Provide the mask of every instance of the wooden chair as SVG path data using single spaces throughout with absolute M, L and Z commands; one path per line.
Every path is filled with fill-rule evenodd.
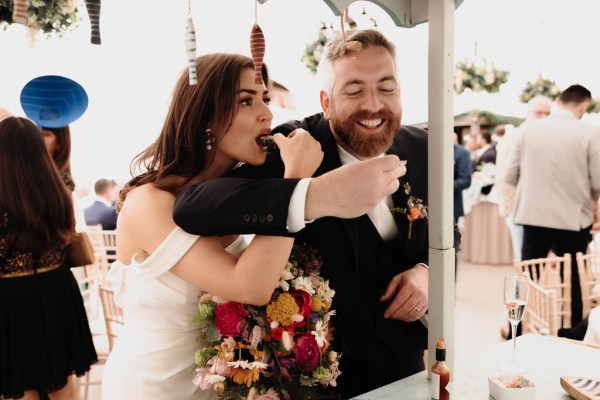
M 123 310 L 114 304 L 114 292 L 107 286 L 101 284 L 97 286 L 104 317 L 108 342 L 108 352 L 98 353 L 98 363 L 94 365 L 94 367 L 101 366 L 106 363 L 108 356 L 114 345 L 114 341 L 118 335 L 119 327 L 124 325 Z M 101 380 L 92 380 L 90 376 L 92 371 L 88 371 L 79 381 L 80 387 L 80 391 L 84 400 L 89 398 L 89 392 L 90 386 L 99 385 L 101 384 Z
M 112 253 L 108 251 L 113 249 L 112 247 L 107 246 L 104 232 L 113 232 L 111 231 L 103 231 L 101 225 L 87 225 L 88 233 L 97 258 L 99 269 L 99 282 L 103 282 L 110 266 L 111 260 L 108 254 L 113 254 L 112 257 L 116 254 L 116 244 Z
M 124 317 L 123 310 L 114 303 L 114 292 L 106 286 L 102 285 L 99 288 L 100 297 L 104 314 L 104 317 L 109 346 L 109 353 L 112 349 L 120 327 L 124 325 Z
M 577 267 L 578 268 L 583 305 L 582 310 L 582 317 L 585 318 L 589 315 L 592 309 L 600 304 L 600 252 L 584 254 L 579 251 L 576 255 Z
M 558 331 L 561 317 L 559 313 L 559 307 L 556 292 L 553 290 L 544 289 L 542 286 L 530 279 L 529 280 L 529 291 L 527 305 L 525 309 L 525 313 L 521 321 L 523 333 L 535 333 L 547 336 L 558 336 Z
M 112 230 L 101 230 L 104 244 L 105 251 L 107 256 L 107 261 L 109 265 L 113 263 L 116 259 L 116 248 L 117 250 L 116 241 L 116 231 Z
M 571 254 L 566 254 L 561 257 L 550 257 L 514 262 L 517 274 L 522 275 L 527 274 L 531 280 L 546 290 L 553 290 L 556 294 L 558 309 L 558 314 L 563 322 L 559 324 L 558 328 L 571 328 Z

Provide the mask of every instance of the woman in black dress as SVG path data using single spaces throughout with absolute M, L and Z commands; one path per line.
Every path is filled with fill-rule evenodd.
M 13 398 L 36 399 L 47 394 L 52 399 L 79 399 L 75 377 L 86 373 L 97 358 L 82 298 L 77 283 L 65 261 L 64 249 L 71 239 L 75 224 L 71 197 L 45 147 L 39 128 L 32 122 L 24 118 L 10 117 L 0 122 L 0 398 Z

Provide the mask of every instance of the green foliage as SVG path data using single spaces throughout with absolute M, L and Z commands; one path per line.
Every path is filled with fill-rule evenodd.
M 322 27 L 319 31 L 317 39 L 311 43 L 307 44 L 303 55 L 301 59 L 313 75 L 316 74 L 318 65 L 320 61 L 325 45 L 329 38 L 325 35 L 326 29 Z
M 586 112 L 589 113 L 596 113 L 600 112 L 600 99 L 598 98 L 593 98 Z
M 542 95 L 554 100 L 560 95 L 561 91 L 557 86 L 555 82 L 550 80 L 539 77 L 535 82 L 528 81 L 525 87 L 519 96 L 520 102 L 527 103 L 534 97 L 538 95 Z
M 461 61 L 455 65 L 455 74 L 454 89 L 457 94 L 461 94 L 465 89 L 469 89 L 474 92 L 484 91 L 490 93 L 495 93 L 499 91 L 501 85 L 507 82 L 509 74 L 508 71 L 495 68 L 493 64 L 490 66 L 485 62 L 482 64 L 476 64 L 475 62 Z
M 70 31 L 77 27 L 76 23 L 77 19 L 76 1 L 72 0 L 30 0 L 28 10 L 28 21 L 27 26 L 35 29 L 39 29 L 49 35 L 54 33 L 61 37 L 66 32 Z M 8 25 L 12 24 L 13 0 L 0 0 L 0 25 L 6 29 Z

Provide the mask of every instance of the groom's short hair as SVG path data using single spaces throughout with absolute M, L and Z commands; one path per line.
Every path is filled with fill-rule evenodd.
M 352 30 L 345 32 L 345 38 L 343 38 L 341 33 L 336 33 L 327 43 L 324 48 L 318 67 L 318 74 L 322 81 L 323 89 L 331 96 L 334 84 L 334 80 L 332 66 L 333 62 L 344 55 L 341 51 L 343 44 L 354 41 L 361 44 L 361 49 L 377 46 L 380 46 L 388 50 L 395 62 L 396 58 L 396 52 L 395 45 L 382 34 L 379 31 L 372 29 L 366 30 Z M 361 51 L 346 47 L 346 53 L 354 51 Z

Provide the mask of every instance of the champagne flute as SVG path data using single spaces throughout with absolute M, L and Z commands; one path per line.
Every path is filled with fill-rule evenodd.
M 513 350 L 510 363 L 500 366 L 500 369 L 505 372 L 517 375 L 526 373 L 528 369 L 517 364 L 516 357 L 516 329 L 522 318 L 526 307 L 528 297 L 529 285 L 529 279 L 525 276 L 521 276 L 514 275 L 504 277 L 504 303 L 506 307 L 508 316 L 511 326 L 513 346 Z

